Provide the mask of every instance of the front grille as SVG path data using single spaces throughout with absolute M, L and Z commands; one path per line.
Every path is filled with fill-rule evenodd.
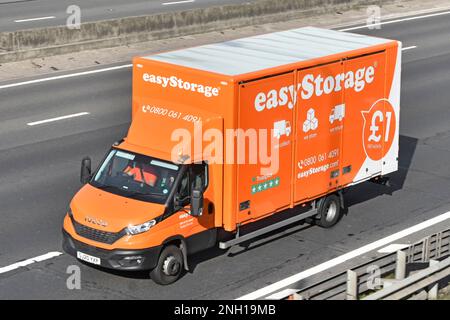
M 117 232 L 111 232 L 103 231 L 89 227 L 79 223 L 72 218 L 71 219 L 77 234 L 83 237 L 94 241 L 111 245 L 125 235 L 124 230 Z

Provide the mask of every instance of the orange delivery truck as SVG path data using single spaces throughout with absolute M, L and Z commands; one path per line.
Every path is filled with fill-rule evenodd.
M 312 27 L 295 29 L 135 58 L 133 64 L 132 121 L 126 137 L 113 144 L 96 170 L 91 170 L 91 160 L 87 157 L 82 160 L 80 181 L 84 184 L 72 200 L 63 223 L 63 247 L 66 252 L 90 264 L 117 270 L 148 270 L 152 279 L 160 285 L 175 282 L 188 267 L 190 255 L 215 246 L 225 249 L 297 222 L 309 222 L 327 228 L 338 222 L 345 207 L 344 189 L 366 181 L 388 184 L 388 174 L 398 169 L 401 50 L 401 43 L 397 41 Z

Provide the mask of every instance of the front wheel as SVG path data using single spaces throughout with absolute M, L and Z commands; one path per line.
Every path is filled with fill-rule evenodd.
M 340 220 L 341 216 L 341 201 L 339 196 L 333 194 L 326 197 L 320 203 L 318 210 L 318 217 L 316 221 L 316 224 L 324 228 L 329 228 L 333 226 Z
M 158 260 L 158 264 L 154 269 L 150 271 L 150 276 L 155 283 L 162 285 L 167 285 L 172 283 L 179 279 L 182 273 L 183 269 L 183 257 L 182 252 L 180 248 L 174 245 L 169 245 L 163 249 Z

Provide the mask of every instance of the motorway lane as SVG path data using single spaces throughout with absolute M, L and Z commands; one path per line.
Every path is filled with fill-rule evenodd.
M 88 131 L 92 128 L 98 129 L 115 125 L 129 123 L 130 119 L 131 91 L 131 67 L 107 72 L 93 74 L 86 76 L 31 85 L 24 87 L 16 87 L 1 91 L 1 98 L 0 115 L 2 122 L 0 129 L 0 150 L 3 150 L 63 136 Z M 26 125 L 28 123 L 80 112 L 90 112 L 91 115 L 78 119 L 34 126 L 30 127 Z
M 85 77 L 74 78 L 67 82 L 58 81 L 24 87 L 12 88 L 1 92 L 0 115 L 2 122 L 0 129 L 0 161 L 3 171 L 0 177 L 0 202 L 2 206 L 2 223 L 0 227 L 0 237 L 7 240 L 0 243 L 0 255 L 1 265 L 12 263 L 23 258 L 23 250 L 32 255 L 37 250 L 60 250 L 59 232 L 53 232 L 61 228 L 60 212 L 65 212 L 71 197 L 78 186 L 80 159 L 86 155 L 92 155 L 95 160 L 101 159 L 111 144 L 126 135 L 130 119 L 131 87 L 131 77 L 130 70 L 111 71 L 107 74 L 95 74 Z M 73 119 L 29 127 L 26 123 L 87 110 L 90 114 L 84 119 Z M 26 232 L 26 240 L 22 239 L 24 230 L 33 229 L 32 225 L 44 227 L 31 232 Z M 30 247 L 29 242 L 38 245 L 38 249 Z M 35 237 L 45 238 L 51 235 L 41 243 Z M 117 78 L 122 81 L 106 81 Z
M 86 22 L 117 18 L 183 10 L 208 7 L 217 5 L 243 3 L 249 1 L 245 0 L 195 0 L 192 2 L 170 4 L 170 2 L 180 2 L 176 0 L 130 0 L 126 1 L 120 0 L 79 0 L 75 2 L 71 0 L 0 0 L 0 31 L 12 31 L 24 29 L 61 25 L 65 25 L 69 14 L 65 13 L 69 5 L 78 5 L 81 9 L 81 22 Z M 25 20 L 45 17 L 47 19 L 15 22 L 17 20 Z
M 450 177 L 450 107 L 449 72 L 445 72 L 450 64 L 450 53 L 448 39 L 450 28 L 444 16 L 431 19 L 388 25 L 377 31 L 360 30 L 356 32 L 396 38 L 404 42 L 404 46 L 417 45 L 417 48 L 404 52 L 402 95 L 400 169 L 393 177 L 394 188 L 387 190 L 380 186 L 367 183 L 351 189 L 347 195 L 349 214 L 332 230 L 324 230 L 317 227 L 298 226 L 281 234 L 274 234 L 252 243 L 249 249 L 233 248 L 228 252 L 214 250 L 194 256 L 193 263 L 195 272 L 188 274 L 177 283 L 163 290 L 140 274 L 115 274 L 86 266 L 65 255 L 17 272 L 0 275 L 0 298 L 134 298 L 234 298 L 368 243 L 449 209 Z M 67 203 L 78 187 L 79 161 L 86 154 L 93 156 L 95 166 L 111 143 L 124 135 L 129 121 L 130 70 L 124 70 L 9 89 L 0 90 L 0 119 L 5 119 L 1 126 L 0 143 L 0 197 L 2 222 L 0 226 L 0 266 L 60 249 L 60 225 Z M 70 291 L 65 288 L 66 269 L 71 263 L 82 267 L 83 291 Z M 88 110 L 92 115 L 30 128 L 26 126 L 27 122 Z M 429 37 L 436 37 L 431 49 L 426 46 Z M 437 33 L 435 25 L 442 27 Z M 384 193 L 392 190 L 392 195 Z
M 0 177 L 0 190 L 1 215 L 0 236 L 1 240 L 0 249 L 0 258 L 2 266 L 11 264 L 26 257 L 35 257 L 37 252 L 60 251 L 61 245 L 60 233 L 63 216 L 62 212 L 66 212 L 68 204 L 72 196 L 79 186 L 79 176 L 80 154 L 90 155 L 99 160 L 115 140 L 120 138 L 126 133 L 127 125 L 117 125 L 85 132 L 65 135 L 61 137 L 0 151 L 2 173 Z M 59 130 L 65 131 L 64 124 Z

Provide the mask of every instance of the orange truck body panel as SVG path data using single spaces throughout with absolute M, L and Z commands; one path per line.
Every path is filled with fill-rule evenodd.
M 273 134 L 266 139 L 276 141 L 276 147 L 279 151 L 279 170 L 266 175 L 260 175 L 261 163 L 213 164 L 209 166 L 209 185 L 205 193 L 205 201 L 214 203 L 214 214 L 194 218 L 189 216 L 182 219 L 192 220 L 187 228 L 180 228 L 180 215 L 172 215 L 166 223 L 151 228 L 152 237 L 142 234 L 121 239 L 112 246 L 81 238 L 73 230 L 67 217 L 64 228 L 75 238 L 86 243 L 107 249 L 113 248 L 148 247 L 160 244 L 171 235 L 181 234 L 185 237 L 215 227 L 234 232 L 238 225 L 250 223 L 280 211 L 318 198 L 341 189 L 397 170 L 399 123 L 401 42 L 386 40 L 349 50 L 318 55 L 314 58 L 273 64 L 266 68 L 228 74 L 157 59 L 152 56 L 135 58 L 133 62 L 133 84 L 132 121 L 127 138 L 117 147 L 170 161 L 177 152 L 181 154 L 189 150 L 177 150 L 178 140 L 173 138 L 173 131 L 182 128 L 192 134 L 193 140 L 198 136 L 194 124 L 201 122 L 203 130 L 212 128 L 224 133 L 227 129 L 266 129 Z M 158 206 L 133 200 L 115 200 L 119 196 L 94 190 L 86 185 L 74 202 L 74 216 L 80 208 L 77 198 L 84 197 L 83 210 L 99 212 L 94 207 L 103 204 L 110 207 L 108 220 L 113 222 L 109 231 L 116 231 L 124 227 L 123 223 L 141 223 L 149 219 L 148 212 L 159 214 L 164 210 Z M 198 160 L 205 149 L 192 147 L 190 161 Z M 133 219 L 129 219 L 125 209 L 133 212 Z M 249 149 L 245 149 L 245 159 L 250 158 Z M 239 207 L 249 200 L 248 209 Z

